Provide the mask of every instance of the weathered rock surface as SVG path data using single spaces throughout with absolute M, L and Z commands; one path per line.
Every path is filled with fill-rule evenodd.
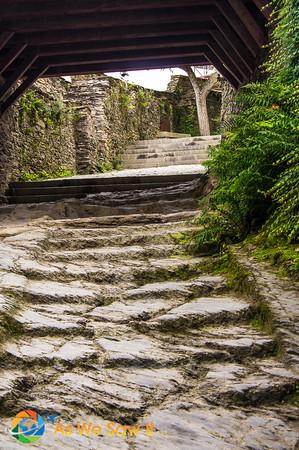
M 35 222 L 0 229 L 0 328 L 1 344 L 0 377 L 1 449 L 18 450 L 24 447 L 9 434 L 10 418 L 22 409 L 33 408 L 43 415 L 59 414 L 63 426 L 72 426 L 73 433 L 55 433 L 55 425 L 47 423 L 45 435 L 32 448 L 82 450 L 104 449 L 133 450 L 296 450 L 299 437 L 297 424 L 298 410 L 289 400 L 294 394 L 299 379 L 295 371 L 295 349 L 287 346 L 289 367 L 278 358 L 276 336 L 267 334 L 252 327 L 252 300 L 229 291 L 225 277 L 210 274 L 211 260 L 188 256 L 178 243 L 177 233 L 193 232 L 194 225 L 188 220 L 196 213 L 192 211 L 162 216 L 157 214 L 51 220 L 41 219 Z M 100 436 L 80 434 L 77 425 L 84 422 L 102 426 Z M 280 292 L 284 307 L 279 330 L 283 330 L 283 320 L 287 322 L 287 293 Z M 109 437 L 109 420 L 121 431 Z M 295 334 L 294 322 L 284 332 Z M 291 294 L 290 302 L 295 305 Z

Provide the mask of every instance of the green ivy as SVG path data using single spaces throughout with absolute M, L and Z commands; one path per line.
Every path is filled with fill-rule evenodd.
M 33 90 L 29 90 L 21 97 L 20 104 L 20 111 L 19 116 L 20 124 L 22 127 L 26 124 L 35 125 L 38 121 L 42 121 L 47 128 L 63 124 L 64 120 L 71 118 L 71 111 L 66 107 L 62 101 L 58 99 L 54 101 L 48 103 Z

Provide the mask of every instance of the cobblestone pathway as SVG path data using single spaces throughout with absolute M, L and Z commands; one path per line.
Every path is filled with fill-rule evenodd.
M 151 450 L 225 450 L 254 449 L 289 450 L 297 448 L 296 420 L 298 411 L 283 399 L 295 389 L 296 375 L 278 360 L 275 338 L 251 327 L 252 307 L 250 301 L 230 291 L 224 277 L 208 274 L 208 259 L 185 256 L 173 235 L 192 230 L 192 211 L 165 215 L 157 214 L 130 215 L 116 217 L 37 221 L 27 225 L 2 227 L 0 253 L 1 370 L 0 375 L 1 435 L 0 449 L 11 450 L 24 449 L 9 433 L 10 420 L 17 412 L 30 407 L 44 416 L 59 414 L 65 435 L 59 430 L 55 437 L 53 425 L 47 423 L 44 436 L 30 448 L 50 449 Z M 100 435 L 81 436 L 77 425 L 85 422 L 103 427 Z M 135 438 L 133 428 L 128 428 L 126 436 L 122 436 L 123 426 L 133 426 L 140 434 Z

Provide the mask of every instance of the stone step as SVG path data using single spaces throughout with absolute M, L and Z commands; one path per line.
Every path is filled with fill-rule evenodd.
M 169 310 L 165 315 L 161 315 L 156 319 L 145 323 L 146 328 L 161 330 L 175 330 L 185 328 L 191 328 L 199 325 L 242 321 L 249 318 L 251 314 L 250 305 L 244 301 L 232 296 L 212 296 L 210 297 L 201 297 L 184 304 L 176 308 Z
M 166 258 L 174 255 L 179 248 L 178 246 L 172 244 L 164 245 L 149 245 L 145 247 L 138 245 L 133 246 L 115 247 L 100 248 L 66 251 L 53 251 L 46 254 L 43 259 L 47 261 L 86 261 L 115 261 L 120 258 L 136 259 L 159 258 Z
M 137 146 L 154 146 L 158 144 L 165 144 L 169 143 L 171 144 L 175 143 L 179 145 L 181 143 L 203 142 L 210 141 L 217 141 L 221 140 L 221 135 L 213 135 L 209 136 L 203 136 L 187 137 L 179 139 L 174 139 L 176 140 L 170 139 L 161 138 L 146 140 L 141 140 L 132 145 L 132 147 Z
M 43 305 L 31 304 L 26 305 L 26 309 L 13 317 L 16 323 L 20 325 L 23 333 L 27 336 L 37 336 L 41 337 L 50 336 L 64 336 L 68 335 L 75 336 L 92 336 L 93 332 L 92 328 L 88 327 L 88 322 L 83 316 L 83 314 L 89 311 L 92 307 L 88 305 L 70 304 L 59 304 L 55 306 L 52 303 Z
M 56 263 L 40 263 L 28 260 L 20 261 L 18 265 L 19 272 L 30 278 L 64 282 L 78 280 L 84 280 L 101 284 L 105 283 L 116 284 L 123 282 L 145 283 L 151 281 L 158 281 L 171 280 L 177 278 L 185 279 L 185 278 L 198 275 L 205 272 L 209 266 L 209 261 L 204 258 L 181 259 L 177 258 L 171 258 L 167 259 L 150 259 L 146 261 L 142 261 L 133 259 L 126 259 L 126 265 L 119 267 L 118 262 L 102 262 L 101 265 L 93 265 L 89 262 L 71 263 L 69 264 L 64 262 Z
M 294 393 L 297 378 L 295 374 L 283 368 L 278 361 L 272 360 L 266 360 L 264 361 L 258 361 L 254 368 L 254 373 L 248 367 L 237 364 L 218 364 L 211 366 L 201 387 L 202 391 L 204 392 L 203 397 L 213 404 L 229 406 L 248 406 L 259 406 L 263 404 L 279 402 L 289 394 Z M 268 370 L 268 374 L 263 365 L 264 363 Z
M 223 277 L 213 276 L 202 276 L 190 281 L 179 281 L 151 283 L 129 290 L 125 294 L 125 298 L 130 300 L 151 299 L 155 298 L 190 299 L 197 295 L 205 295 L 214 292 L 220 292 L 226 289 L 226 282 Z
M 162 164 L 168 164 L 175 163 L 175 165 L 180 165 L 185 163 L 188 164 L 198 164 L 208 159 L 208 154 L 203 155 L 185 155 L 177 157 L 176 155 L 163 157 L 151 158 L 129 158 L 126 160 L 124 162 L 125 167 L 133 165 L 142 165 L 145 167 L 149 166 L 149 164 L 153 164 L 158 167 Z
M 105 242 L 111 242 L 115 239 L 114 245 L 119 243 L 118 239 L 134 239 L 140 236 L 144 237 L 145 239 L 161 235 L 167 236 L 170 235 L 177 236 L 181 233 L 190 233 L 197 230 L 197 225 L 192 223 L 192 216 L 190 219 L 186 218 L 186 221 L 176 221 L 168 223 L 161 223 L 141 224 L 137 223 L 130 225 L 125 225 L 116 226 L 111 225 L 94 227 L 84 227 L 83 235 L 81 228 L 68 226 L 67 227 L 61 226 L 57 227 L 57 229 L 51 231 L 51 227 L 48 228 L 47 239 L 76 240 L 83 237 L 86 239 L 102 239 L 101 245 L 105 245 Z
M 156 225 L 161 226 L 174 226 L 179 221 L 193 219 L 201 212 L 197 209 L 193 209 L 191 210 L 182 210 L 178 212 L 174 212 L 167 214 L 156 213 L 150 214 L 137 214 L 96 217 L 76 218 L 72 219 L 52 220 L 47 220 L 43 222 L 43 226 L 50 229 L 54 226 L 58 228 L 62 227 L 64 228 L 73 230 L 78 229 L 94 229 L 96 230 L 103 227 L 109 227 L 108 230 L 112 227 L 119 227 L 123 230 L 123 227 L 130 227 L 130 232 L 132 232 L 132 227 L 138 230 L 138 226 L 146 226 L 151 227 Z
M 113 184 L 99 185 L 65 186 L 55 187 L 44 185 L 46 186 L 37 186 L 33 183 L 28 184 L 26 187 L 19 187 L 11 188 L 10 191 L 11 196 L 28 196 L 39 195 L 37 196 L 46 195 L 54 195 L 58 194 L 66 196 L 67 195 L 77 195 L 81 194 L 86 195 L 99 193 L 104 192 L 117 192 L 135 190 L 142 190 L 160 188 L 177 185 L 177 182 L 163 182 L 163 180 L 158 183 L 144 183 L 130 184 L 126 183 L 122 184 Z
M 186 226 L 170 230 L 153 230 L 150 232 L 142 231 L 138 233 L 134 232 L 131 234 L 120 233 L 122 234 L 114 234 L 113 229 L 109 230 L 109 235 L 103 236 L 101 230 L 91 233 L 94 237 L 86 237 L 86 233 L 84 229 L 84 236 L 79 236 L 78 232 L 72 237 L 49 239 L 45 242 L 45 248 L 48 250 L 54 249 L 67 250 L 76 250 L 94 248 L 98 247 L 125 246 L 156 244 L 170 244 L 177 243 L 177 236 L 194 233 L 196 231 L 196 227 Z
M 135 174 L 120 171 L 112 174 L 91 175 L 85 176 L 76 176 L 72 177 L 40 181 L 26 182 L 14 182 L 10 184 L 10 188 L 15 189 L 15 188 L 52 187 L 81 186 L 95 186 L 97 185 L 102 186 L 114 184 L 122 185 L 127 184 L 135 185 L 136 184 L 147 184 L 164 182 L 165 183 L 181 183 L 193 180 L 202 176 L 202 173 L 197 172 L 189 173 L 170 173 L 157 174 L 151 173 Z
M 188 154 L 194 154 L 207 153 L 209 146 L 207 145 L 193 145 L 195 146 L 175 147 L 171 146 L 167 147 L 163 147 L 141 148 L 137 148 L 129 149 L 125 154 L 123 160 L 126 160 L 129 156 L 136 157 L 140 155 L 147 155 L 151 156 L 158 155 L 164 156 L 170 153 L 177 155 Z
M 138 162 L 134 163 L 126 164 L 125 168 L 128 169 L 134 169 L 151 168 L 149 167 L 156 168 L 160 168 L 167 167 L 171 164 L 173 166 L 182 166 L 182 161 L 178 161 L 177 162 L 175 158 L 170 159 L 170 158 L 165 161 L 156 161 L 154 164 L 153 160 L 149 161 Z M 194 164 L 201 164 L 205 162 L 209 158 L 202 158 L 204 159 L 196 160 L 187 160 L 183 162 L 188 166 Z
M 8 343 L 2 348 L 1 365 L 14 368 L 17 367 L 23 368 L 38 365 L 42 366 L 47 365 L 61 364 L 69 366 L 80 365 L 91 359 L 95 360 L 99 358 L 100 353 L 94 342 L 85 338 L 77 337 L 70 339 L 66 339 L 62 337 L 51 337 L 29 337 L 23 338 L 21 342 L 17 341 Z
M 172 160 L 177 161 L 177 163 L 181 163 L 183 166 L 185 161 L 189 161 L 189 163 L 198 164 L 198 161 L 204 160 L 208 160 L 208 152 L 194 153 L 188 152 L 188 154 L 182 153 L 181 155 L 177 155 L 173 152 L 165 153 L 165 155 L 154 153 L 150 154 L 130 155 L 123 160 L 123 164 L 125 165 L 132 163 L 143 163 L 150 162 L 154 164 L 164 162 L 168 162 Z M 171 186 L 171 184 L 168 185 Z
M 104 302 L 105 285 L 102 289 L 102 293 L 98 286 L 87 283 L 81 283 L 77 282 L 69 283 L 63 283 L 52 281 L 48 281 L 30 280 L 23 276 L 12 274 L 1 274 L 1 287 L 11 295 L 24 301 L 28 301 L 46 303 L 62 303 L 66 302 L 71 303 L 75 303 L 100 304 Z

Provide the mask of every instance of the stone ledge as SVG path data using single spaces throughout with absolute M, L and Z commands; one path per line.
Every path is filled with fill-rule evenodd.
M 256 300 L 264 302 L 270 309 L 273 315 L 273 323 L 276 335 L 280 340 L 284 354 L 283 356 L 286 363 L 299 373 L 299 283 L 286 278 L 280 278 L 265 264 L 260 263 L 254 260 L 242 246 L 230 246 L 229 250 L 233 261 L 242 271 L 247 273 L 246 283 L 250 289 L 252 295 Z

